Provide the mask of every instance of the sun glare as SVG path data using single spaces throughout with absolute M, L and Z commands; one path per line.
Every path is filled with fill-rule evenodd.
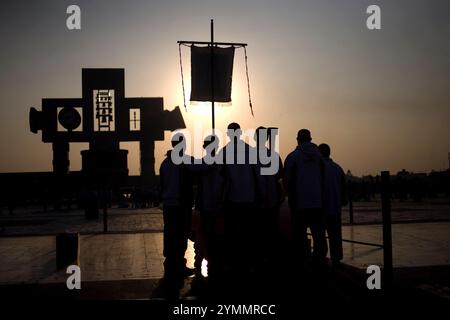
M 211 102 L 210 102 L 191 101 L 188 106 L 193 113 L 201 114 L 202 115 L 211 116 L 211 108 L 212 110 Z M 227 107 L 232 106 L 232 103 L 227 103 L 215 102 L 215 113 L 220 112 L 222 108 L 226 108 Z
M 210 121 L 212 115 L 212 111 L 211 102 L 203 102 L 191 101 L 187 106 L 188 116 L 189 118 L 189 114 L 194 117 L 198 120 L 206 121 Z M 231 106 L 231 103 L 221 103 L 215 102 L 215 113 L 216 119 L 219 119 L 220 115 L 224 113 L 228 109 L 227 107 Z

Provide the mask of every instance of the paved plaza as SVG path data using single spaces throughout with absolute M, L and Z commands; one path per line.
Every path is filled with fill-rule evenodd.
M 99 219 L 90 220 L 86 220 L 82 210 L 53 211 L 43 212 L 35 210 L 18 210 L 13 215 L 9 215 L 4 211 L 0 218 L 0 235 L 46 235 L 55 234 L 63 232 L 78 232 L 82 234 L 103 233 L 103 219 L 102 210 L 100 210 Z M 163 228 L 162 211 L 158 208 L 131 209 L 125 208 L 108 208 L 108 231 L 113 232 L 161 232 Z
M 102 234 L 82 235 L 80 239 L 80 261 L 84 281 L 101 281 L 135 279 L 157 279 L 163 276 L 162 233 Z M 56 245 L 54 236 L 30 236 L 28 237 L 5 237 L 0 239 L 0 283 L 40 283 L 63 282 L 67 276 L 64 272 L 56 272 Z M 416 267 L 440 265 L 450 265 L 450 223 L 399 224 L 393 225 L 393 237 L 394 245 L 393 250 L 395 267 Z M 363 268 L 372 264 L 383 265 L 383 254 L 382 249 L 358 244 L 344 243 L 344 262 L 359 268 Z M 345 239 L 350 239 L 375 243 L 381 243 L 381 226 L 375 225 L 344 227 L 343 234 Z M 191 241 L 186 256 L 191 267 L 193 263 L 193 251 Z
M 78 232 L 82 234 L 103 233 L 102 209 L 100 212 L 100 217 L 96 220 L 86 220 L 83 211 L 78 209 L 42 212 L 42 208 L 36 207 L 26 209 L 20 208 L 14 210 L 11 216 L 4 207 L 0 213 L 0 236 L 17 235 L 51 235 L 67 231 L 72 232 Z M 163 225 L 161 208 L 148 208 L 136 209 L 115 207 L 108 209 L 108 231 L 113 232 L 162 232 Z M 420 203 L 410 202 L 392 202 L 392 222 L 396 223 L 450 221 L 450 199 L 439 199 L 425 201 Z M 381 210 L 381 203 L 377 200 L 367 202 L 354 202 L 354 224 L 358 225 L 375 224 L 381 224 L 382 219 Z M 343 224 L 349 224 L 349 209 L 345 207 L 342 214 Z M 285 217 L 288 224 L 289 210 L 285 202 L 281 210 Z
M 11 216 L 4 212 L 1 216 L 3 235 L 0 239 L 0 285 L 35 284 L 53 285 L 66 283 L 67 275 L 64 270 L 56 271 L 56 234 L 64 231 L 80 232 L 80 263 L 83 284 L 94 286 L 93 292 L 102 287 L 107 297 L 111 282 L 116 288 L 120 282 L 120 287 L 128 287 L 115 291 L 127 293 L 126 297 L 142 297 L 138 291 L 151 290 L 163 275 L 163 254 L 162 213 L 159 208 L 133 209 L 109 209 L 108 233 L 103 233 L 102 215 L 98 220 L 85 220 L 83 211 L 42 212 L 24 211 Z M 393 220 L 400 220 L 392 225 L 394 267 L 411 269 L 438 266 L 450 267 L 450 221 L 446 221 L 445 216 L 447 209 L 441 205 L 430 215 L 415 222 L 405 220 L 405 209 L 397 211 L 393 205 Z M 376 204 L 357 205 L 355 210 L 360 210 L 355 219 L 368 222 L 343 227 L 343 239 L 382 244 L 382 226 L 375 220 L 370 221 L 362 212 L 366 211 L 375 216 Z M 383 252 L 381 248 L 348 242 L 344 242 L 344 264 L 363 269 L 372 264 L 383 266 Z M 281 232 L 289 233 L 289 212 L 285 206 L 281 212 Z M 193 267 L 193 243 L 189 241 L 189 247 L 186 255 L 188 266 Z M 98 297 L 98 293 L 93 293 L 94 297 Z

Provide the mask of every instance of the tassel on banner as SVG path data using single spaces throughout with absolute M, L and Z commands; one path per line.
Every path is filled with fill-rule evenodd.
M 252 116 L 254 117 L 253 107 L 252 105 L 250 89 L 250 83 L 248 71 L 248 59 L 247 54 L 246 47 L 244 46 L 245 62 L 246 70 L 246 74 L 248 89 L 249 105 L 251 112 Z
M 181 48 L 181 44 L 179 44 L 179 58 L 181 74 L 182 87 L 183 97 L 183 102 L 185 109 L 186 112 L 187 110 L 186 101 L 185 92 L 184 77 L 183 73 L 182 58 Z
M 246 49 L 247 43 L 214 42 L 213 37 L 213 20 L 211 20 L 211 41 L 178 41 L 179 47 L 179 54 L 183 95 L 183 104 L 187 112 L 186 97 L 182 60 L 181 44 L 191 47 L 191 86 L 190 101 L 210 101 L 226 103 L 231 101 L 231 94 L 233 67 L 233 63 L 235 48 L 244 47 L 246 76 L 248 91 L 248 97 L 249 105 L 252 117 L 255 117 L 253 107 L 251 96 L 248 66 L 248 58 Z M 214 45 L 214 53 L 211 58 L 211 45 Z M 214 129 L 214 107 L 212 111 L 213 127 Z M 210 71 L 212 66 L 214 72 Z M 212 90 L 214 87 L 214 95 Z M 213 82 L 213 88 L 211 82 Z

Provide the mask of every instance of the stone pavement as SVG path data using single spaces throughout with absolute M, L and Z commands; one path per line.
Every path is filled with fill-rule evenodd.
M 416 267 L 446 265 L 450 265 L 450 222 L 433 222 L 429 223 L 418 223 L 392 224 L 393 257 L 394 267 Z M 364 245 L 343 242 L 344 258 L 343 262 L 360 268 L 365 268 L 369 265 L 375 264 L 383 266 L 383 249 Z M 356 225 L 356 226 L 343 226 L 343 239 L 382 244 L 382 225 Z
M 133 279 L 157 279 L 163 276 L 162 233 L 149 233 L 101 234 L 82 235 L 80 241 L 80 258 L 83 281 L 103 281 Z M 27 237 L 6 237 L 0 238 L 0 284 L 11 283 L 40 283 L 63 282 L 66 277 L 65 271 L 55 272 L 55 236 L 29 236 Z M 450 222 L 436 222 L 438 223 L 402 224 L 393 224 L 393 239 L 394 267 L 411 267 L 445 265 L 450 265 Z M 359 268 L 364 268 L 371 264 L 383 265 L 382 249 L 358 244 L 344 243 L 344 262 Z M 377 225 L 367 225 L 365 226 L 347 226 L 343 228 L 343 237 L 347 239 L 376 243 L 382 243 L 381 226 Z M 186 256 L 189 265 L 193 266 L 193 256 L 192 241 L 189 246 Z
M 137 233 L 135 234 L 109 234 L 81 235 L 80 240 L 80 265 L 83 281 L 109 281 L 139 279 L 160 279 L 163 275 L 162 233 Z M 23 283 L 47 283 L 64 282 L 67 277 L 65 270 L 56 271 L 56 242 L 54 236 L 32 236 L 28 237 L 9 237 L 0 239 L 0 284 Z M 193 267 L 193 248 L 190 241 L 186 256 L 189 266 Z
M 100 216 L 98 220 L 85 220 L 83 210 L 68 210 L 42 212 L 40 208 L 19 208 L 10 216 L 6 210 L 0 211 L 0 235 L 29 235 L 36 234 L 45 235 L 54 234 L 66 231 L 86 234 L 99 233 L 103 232 L 102 210 L 100 210 Z M 153 208 L 135 209 L 114 207 L 108 209 L 108 231 L 113 232 L 161 232 L 163 227 L 162 212 L 160 208 Z M 442 221 L 450 221 L 450 199 L 436 199 L 417 203 L 410 201 L 400 202 L 392 201 L 392 223 Z M 354 224 L 381 224 L 381 203 L 378 201 L 354 202 Z M 348 206 L 343 211 L 342 216 L 344 225 L 349 222 Z M 288 214 L 287 204 L 285 202 L 281 209 Z
M 39 288 L 58 285 L 62 288 L 67 277 L 64 270 L 56 271 L 55 242 L 55 234 L 65 231 L 78 232 L 82 233 L 80 241 L 80 262 L 83 286 L 90 289 L 82 292 L 85 297 L 136 298 L 147 298 L 163 274 L 162 235 L 162 215 L 160 209 L 123 209 L 115 208 L 109 210 L 109 233 L 104 234 L 102 220 L 86 221 L 82 211 L 50 212 L 23 211 L 10 216 L 4 213 L 0 217 L 4 236 L 0 238 L 0 286 L 4 292 L 9 292 L 10 286 L 39 284 Z M 394 264 L 396 268 L 407 268 L 411 270 L 428 266 L 444 266 L 443 272 L 448 273 L 450 262 L 450 222 L 440 221 L 447 214 L 445 205 L 434 205 L 434 213 L 426 217 L 425 221 L 437 221 L 424 223 L 397 223 L 392 225 Z M 371 264 L 383 265 L 383 254 L 380 248 L 344 242 L 344 263 L 359 268 L 364 268 Z M 360 213 L 357 222 L 366 219 L 367 225 L 343 226 L 343 237 L 347 239 L 382 244 L 382 230 L 379 224 Z M 354 208 L 373 216 L 379 213 L 378 203 L 365 203 Z M 285 206 L 281 213 L 281 231 L 288 233 L 289 225 L 289 212 Z M 403 203 L 401 207 L 393 206 L 399 220 L 408 219 L 408 209 Z M 189 267 L 193 266 L 193 249 L 191 241 L 186 256 Z M 15 289 L 20 296 L 22 290 Z M 416 277 L 415 270 L 410 277 Z M 420 208 L 421 215 L 426 215 Z
M 446 198 L 440 198 L 436 199 L 427 199 L 421 202 L 414 202 L 410 200 L 402 202 L 393 199 L 391 203 L 392 213 L 392 223 L 398 223 L 420 221 L 450 221 L 450 199 Z M 365 224 L 382 223 L 381 202 L 380 198 L 371 201 L 357 202 L 354 203 L 354 224 Z M 349 223 L 349 209 L 348 206 L 343 208 L 342 215 L 342 220 L 344 224 Z
M 42 235 L 55 234 L 63 232 L 78 232 L 84 234 L 100 233 L 103 232 L 103 219 L 102 210 L 100 210 L 99 219 L 93 220 L 86 220 L 84 216 L 84 211 L 80 210 L 62 211 L 57 212 L 53 211 L 45 212 L 20 210 L 12 215 L 4 213 L 0 217 L 0 235 Z M 162 210 L 158 208 L 130 209 L 125 208 L 108 208 L 108 231 L 113 232 L 161 232 L 163 228 Z

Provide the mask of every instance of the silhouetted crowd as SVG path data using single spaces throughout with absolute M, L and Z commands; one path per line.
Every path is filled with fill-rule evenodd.
M 346 189 L 345 174 L 341 167 L 330 158 L 330 147 L 326 144 L 317 145 L 312 142 L 310 130 L 300 129 L 297 135 L 297 147 L 286 157 L 284 164 L 270 143 L 273 131 L 259 126 L 254 135 L 256 148 L 243 141 L 240 125 L 232 122 L 228 127 L 229 142 L 220 150 L 218 137 L 214 135 L 207 136 L 202 144 L 206 154 L 200 161 L 186 154 L 186 138 L 179 132 L 172 139 L 172 149 L 162 163 L 160 170 L 161 196 L 163 204 L 164 230 L 164 262 L 165 278 L 182 279 L 194 273 L 201 278 L 202 262 L 206 259 L 208 266 L 208 277 L 213 280 L 224 275 L 251 274 L 268 265 L 276 264 L 279 236 L 280 208 L 287 195 L 291 216 L 293 252 L 300 266 L 308 264 L 316 268 L 337 264 L 343 258 L 341 228 L 341 207 L 346 204 Z M 187 268 L 185 257 L 189 238 L 194 241 L 195 255 L 195 270 Z M 278 159 L 276 170 L 264 171 L 274 164 L 262 159 L 260 155 L 272 155 L 263 159 Z M 222 163 L 211 163 L 210 158 L 223 159 Z M 312 237 L 312 251 L 307 232 L 309 227 Z M 251 161 L 252 151 L 258 155 L 256 161 Z M 326 259 L 329 245 L 330 260 Z M 173 159 L 184 159 L 181 163 Z M 176 157 L 171 152 L 177 152 Z

